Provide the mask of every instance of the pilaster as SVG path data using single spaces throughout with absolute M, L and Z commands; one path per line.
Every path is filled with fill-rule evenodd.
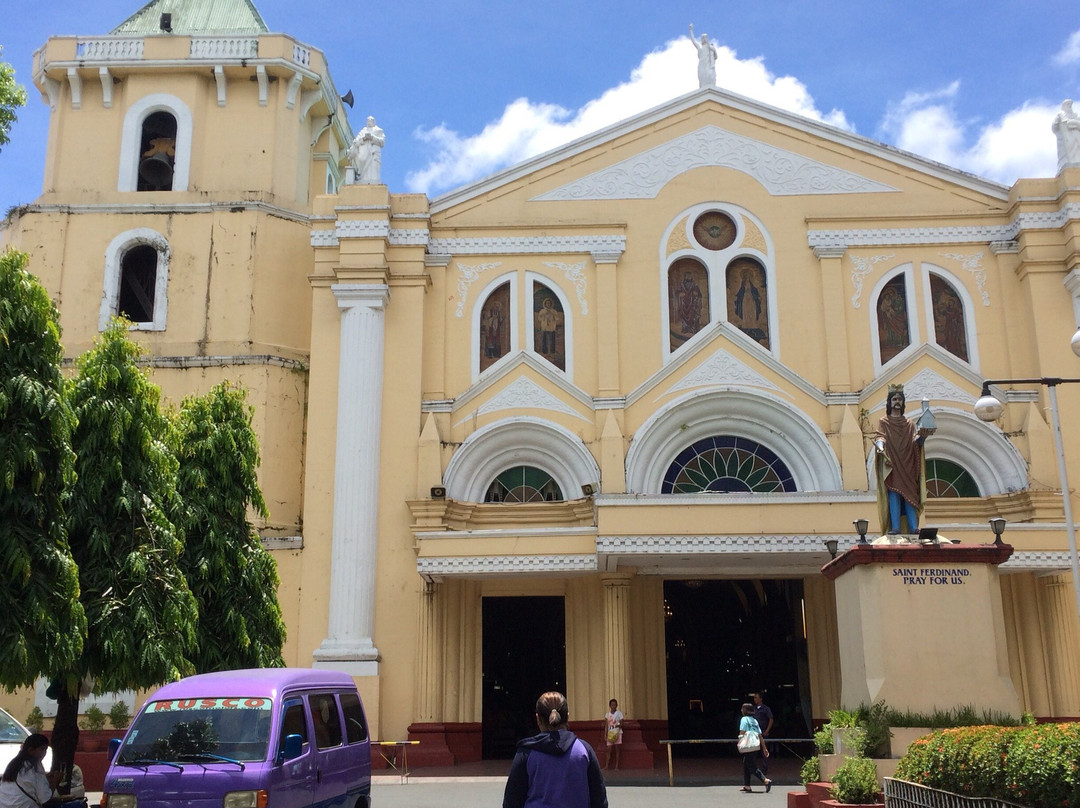
M 385 306 L 388 299 L 388 287 L 382 284 L 337 284 L 331 287 L 341 312 L 339 376 L 328 635 L 314 654 L 315 666 L 341 669 L 359 677 L 378 675 L 378 651 L 373 642 L 379 475 L 378 470 L 381 421 Z
M 599 397 L 614 397 L 621 395 L 619 364 L 620 366 L 619 343 L 618 302 L 616 271 L 621 252 L 593 252 L 592 256 L 597 270 L 597 291 L 596 295 L 598 358 Z
M 842 273 L 842 260 L 846 250 L 845 246 L 813 247 L 814 253 L 820 262 L 824 321 L 828 338 L 826 344 L 827 374 L 827 389 L 834 392 L 848 392 L 852 389 L 846 318 L 846 296 Z

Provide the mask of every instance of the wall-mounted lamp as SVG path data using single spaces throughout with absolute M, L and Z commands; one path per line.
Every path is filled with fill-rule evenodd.
M 1003 544 L 1001 537 L 1005 529 L 1007 523 L 1005 518 L 1000 517 L 996 517 L 989 520 L 990 527 L 995 536 L 995 544 L 999 545 Z
M 868 528 L 868 520 L 864 519 L 858 519 L 853 522 L 853 524 L 859 536 L 859 543 L 863 544 L 867 543 L 866 536 Z
M 838 540 L 834 538 L 830 538 L 825 540 L 824 544 L 831 557 L 835 559 L 838 552 Z

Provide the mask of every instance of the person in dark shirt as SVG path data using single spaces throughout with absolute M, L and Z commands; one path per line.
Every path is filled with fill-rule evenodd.
M 762 730 L 762 741 L 764 747 L 766 739 L 771 733 L 773 727 L 774 719 L 772 711 L 764 702 L 760 692 L 751 693 L 753 704 L 753 713 Z M 768 757 L 763 757 L 762 770 L 767 771 L 768 767 Z

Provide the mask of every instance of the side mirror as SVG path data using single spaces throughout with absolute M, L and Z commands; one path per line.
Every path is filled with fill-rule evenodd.
M 110 762 L 114 760 L 121 745 L 122 741 L 118 738 L 111 738 L 108 743 L 108 759 Z
M 302 752 L 303 739 L 301 735 L 297 734 L 290 734 L 285 737 L 281 751 L 278 756 L 278 762 L 279 764 L 300 756 Z

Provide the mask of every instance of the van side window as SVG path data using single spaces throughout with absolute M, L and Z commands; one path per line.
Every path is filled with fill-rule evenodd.
M 356 694 L 348 693 L 341 693 L 340 700 L 344 716 L 347 740 L 350 745 L 367 739 L 368 733 L 365 717 L 359 698 Z
M 283 749 L 285 739 L 288 735 L 295 734 L 300 735 L 304 743 L 308 743 L 307 727 L 304 714 L 304 707 L 302 701 L 297 700 L 286 702 L 279 747 L 279 751 Z
M 336 700 L 334 694 L 313 694 L 309 699 L 315 731 L 316 744 L 319 749 L 325 749 L 342 745 L 342 733 L 340 717 Z

